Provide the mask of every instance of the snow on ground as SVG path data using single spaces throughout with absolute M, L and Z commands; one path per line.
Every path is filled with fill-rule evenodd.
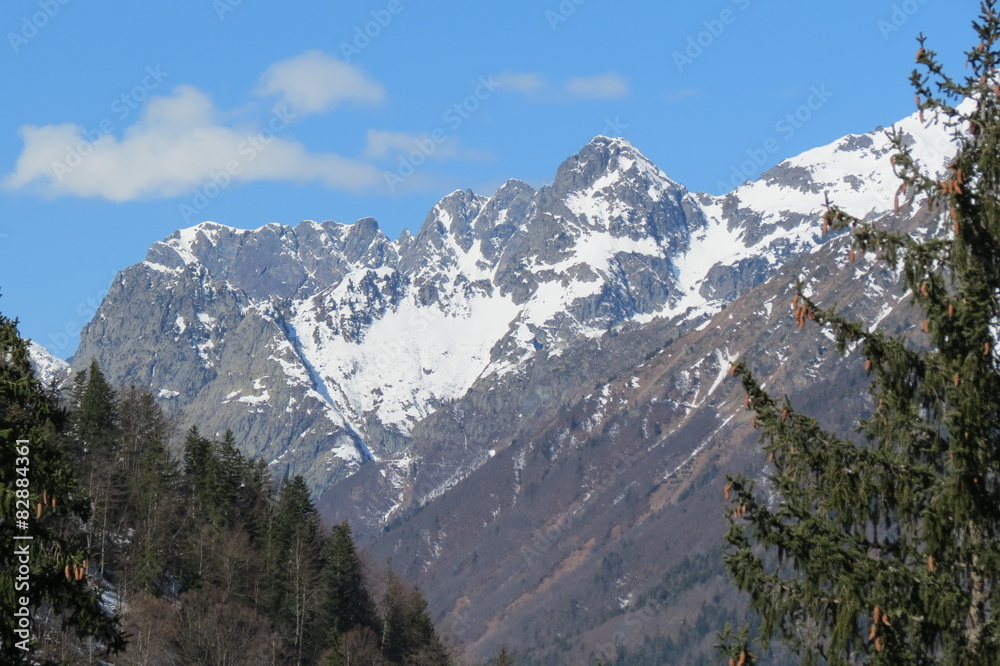
M 339 388 L 335 402 L 343 402 L 342 411 L 359 421 L 368 413 L 375 412 L 382 422 L 408 435 L 411 424 L 427 415 L 439 401 L 454 399 L 463 395 L 489 363 L 490 349 L 507 331 L 518 309 L 507 297 L 473 296 L 462 314 L 446 313 L 436 306 L 420 307 L 413 295 L 408 295 L 395 309 L 373 323 L 360 343 L 350 342 L 317 321 L 315 311 L 309 308 L 310 301 L 301 304 L 292 323 L 303 354 L 325 386 Z
M 53 379 L 59 381 L 68 377 L 70 373 L 70 365 L 65 361 L 56 357 L 41 345 L 33 341 L 29 341 L 28 349 L 30 361 L 37 377 L 46 385 Z

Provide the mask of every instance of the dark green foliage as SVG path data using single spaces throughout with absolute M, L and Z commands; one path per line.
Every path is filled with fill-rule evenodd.
M 732 478 L 728 564 L 736 585 L 750 594 L 752 608 L 760 615 L 762 644 L 778 635 L 796 652 L 803 663 L 946 664 L 1000 664 L 1000 545 L 1000 383 L 995 328 L 1000 309 L 1000 92 L 995 86 L 1000 21 L 993 1 L 985 1 L 976 28 L 979 44 L 968 54 L 970 70 L 964 83 L 946 77 L 934 54 L 921 44 L 917 59 L 922 69 L 913 74 L 921 111 L 953 127 L 960 151 L 941 182 L 923 173 L 898 134 L 894 165 L 909 198 L 923 197 L 941 227 L 929 239 L 890 231 L 831 207 L 824 218 L 824 228 L 852 229 L 857 249 L 877 254 L 900 273 L 924 321 L 927 342 L 872 331 L 814 303 L 799 290 L 799 324 L 810 318 L 834 332 L 840 352 L 858 347 L 871 374 L 872 413 L 857 422 L 861 438 L 849 439 L 822 430 L 815 420 L 792 410 L 789 400 L 776 400 L 763 390 L 744 363 L 737 365 L 767 453 L 774 457 L 770 481 L 779 501 L 773 503 L 757 494 L 747 478 Z M 730 656 L 746 648 L 746 640 L 730 634 L 726 649 Z M 965 97 L 973 100 L 968 107 L 956 107 Z
M 76 658 L 95 648 L 119 651 L 126 645 L 116 618 L 108 618 L 99 606 L 99 589 L 111 589 L 125 602 L 127 626 L 136 643 L 117 663 L 269 663 L 296 664 L 447 665 L 451 660 L 433 628 L 423 595 L 390 575 L 391 601 L 383 618 L 373 602 L 349 526 L 345 522 L 326 535 L 302 476 L 287 481 L 277 496 L 267 464 L 244 457 L 232 432 L 213 442 L 192 426 L 183 439 L 182 466 L 168 454 L 171 425 L 150 393 L 130 386 L 120 400 L 95 362 L 74 378 L 69 419 L 30 375 L 26 351 L 13 323 L 0 317 L 0 428 L 15 460 L 14 439 L 31 439 L 31 507 L 43 502 L 43 519 L 29 521 L 38 547 L 32 551 L 32 603 L 91 643 L 72 646 L 51 619 L 43 625 L 50 644 L 30 655 L 36 660 Z M 16 474 L 12 465 L 0 471 L 0 498 L 6 510 L 14 511 Z M 13 627 L 7 614 L 0 649 L 4 664 L 28 663 L 8 638 Z M 5 608 L 14 608 L 11 550 L 0 556 L 6 563 L 0 583 Z M 12 523 L 0 521 L 0 532 L 12 536 Z M 59 430 L 67 421 L 72 427 L 65 441 Z M 88 558 L 91 562 L 89 578 L 81 574 Z
M 0 537 L 5 545 L 0 551 L 0 605 L 4 610 L 0 619 L 0 653 L 4 664 L 24 664 L 46 660 L 45 648 L 29 641 L 27 652 L 18 648 L 14 614 L 19 597 L 29 597 L 32 617 L 31 634 L 37 635 L 41 609 L 49 609 L 80 639 L 93 638 L 102 649 L 114 652 L 124 649 L 125 639 L 115 618 L 108 617 L 99 606 L 99 595 L 89 588 L 85 579 L 65 575 L 66 566 L 82 567 L 86 558 L 86 543 L 80 526 L 88 517 L 88 504 L 82 496 L 61 435 L 65 422 L 65 415 L 35 377 L 30 366 L 27 344 L 18 334 L 16 322 L 0 315 L 0 439 L 4 451 L 0 468 Z M 30 580 L 15 580 L 20 558 L 14 554 L 14 544 L 29 543 Z M 19 529 L 14 517 L 27 519 L 28 530 Z M 14 535 L 30 535 L 31 541 L 15 542 Z M 16 440 L 27 440 L 27 444 L 18 445 Z M 18 490 L 28 497 L 17 497 Z
M 380 626 L 375 605 L 365 585 L 361 562 L 358 556 L 349 524 L 345 522 L 334 528 L 325 548 L 323 578 L 325 598 L 323 610 L 323 618 L 329 631 L 336 635 L 342 634 L 358 627 L 366 627 L 374 631 L 378 630 Z
M 304 480 L 301 476 L 294 476 L 281 490 L 271 533 L 269 548 L 269 559 L 271 587 L 270 603 L 279 633 L 285 638 L 297 664 L 310 663 L 324 647 L 325 633 L 319 622 L 323 599 L 321 582 L 322 544 L 319 518 Z
M 505 645 L 499 652 L 493 662 L 493 666 L 514 666 L 515 662 Z
M 213 454 L 211 442 L 200 434 L 196 426 L 191 426 L 186 435 L 183 448 L 183 469 L 186 481 L 190 491 L 192 501 L 203 511 L 210 511 L 215 512 L 214 500 L 218 470 L 218 459 Z
M 124 496 L 120 444 L 118 397 L 107 381 L 96 360 L 92 361 L 86 373 L 77 383 L 71 421 L 74 441 L 81 456 L 78 461 L 79 474 L 86 487 L 91 503 L 91 523 L 88 530 L 88 548 L 95 555 L 99 575 L 103 577 L 114 549 L 112 537 L 122 515 Z
M 129 576 L 129 588 L 155 592 L 161 588 L 163 574 L 170 566 L 171 542 L 178 529 L 182 514 L 180 505 L 176 500 L 179 496 L 179 483 L 177 466 L 167 452 L 166 443 L 169 428 L 163 413 L 149 392 L 130 387 L 121 403 L 121 461 L 126 492 L 123 525 L 132 531 L 132 538 L 126 543 L 126 552 L 118 569 Z
M 96 360 L 92 360 L 88 370 L 81 374 L 76 384 L 78 395 L 74 406 L 72 420 L 72 432 L 78 443 L 84 447 L 89 456 L 104 459 L 112 458 L 117 447 L 118 439 L 119 416 L 117 409 L 117 395 L 107 381 Z
M 446 649 L 435 631 L 427 609 L 426 601 L 418 588 L 408 589 L 390 568 L 385 577 L 386 589 L 382 602 L 382 628 L 381 645 L 384 656 L 393 664 L 432 665 L 446 665 L 451 663 Z

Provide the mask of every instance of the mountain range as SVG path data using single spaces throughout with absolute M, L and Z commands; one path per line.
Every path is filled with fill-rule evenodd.
M 800 276 L 814 296 L 878 326 L 901 330 L 912 324 L 897 277 L 870 257 L 849 258 L 845 236 L 825 235 L 819 221 L 827 200 L 858 216 L 904 229 L 933 233 L 935 216 L 897 192 L 888 133 L 880 127 L 795 156 L 721 197 L 688 191 L 623 139 L 598 136 L 558 167 L 552 183 L 538 189 L 511 179 L 489 197 L 460 189 L 439 200 L 416 231 L 391 241 L 370 217 L 348 224 L 309 221 L 244 230 L 209 222 L 176 232 L 151 247 L 145 259 L 119 273 L 94 318 L 84 329 L 72 366 L 79 371 L 95 357 L 113 383 L 148 387 L 168 410 L 212 433 L 230 429 L 247 453 L 265 458 L 278 475 L 303 474 L 328 521 L 350 520 L 374 562 L 387 558 L 422 585 L 434 613 L 468 656 L 483 658 L 505 643 L 540 663 L 578 663 L 627 650 L 675 650 L 680 664 L 711 654 L 715 629 L 740 606 L 720 567 L 723 474 L 743 470 L 761 478 L 765 467 L 738 386 L 726 379 L 732 362 L 746 357 L 769 388 L 795 396 L 797 406 L 845 432 L 866 403 L 864 371 L 840 360 L 827 337 L 814 329 L 798 330 L 786 306 Z M 919 161 L 932 173 L 943 169 L 954 148 L 946 129 L 913 116 L 895 125 Z M 65 372 L 39 348 L 33 354 L 44 373 Z

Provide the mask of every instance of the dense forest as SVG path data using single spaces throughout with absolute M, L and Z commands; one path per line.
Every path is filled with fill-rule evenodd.
M 400 579 L 388 564 L 377 568 L 360 557 L 347 522 L 325 530 L 302 477 L 275 479 L 264 461 L 244 457 L 231 431 L 218 438 L 206 437 L 195 426 L 175 437 L 177 417 L 167 417 L 149 392 L 130 387 L 116 392 L 95 362 L 74 377 L 68 390 L 42 386 L 32 373 L 25 344 L 11 320 L 3 318 L 1 431 L 12 447 L 18 438 L 23 444 L 25 481 L 18 484 L 16 468 L 5 465 L 2 482 L 4 516 L 14 513 L 18 487 L 24 486 L 25 506 L 32 506 L 25 529 L 31 537 L 31 640 L 18 642 L 14 625 L 6 624 L 2 645 L 4 663 L 130 664 L 320 664 L 327 666 L 453 663 L 448 648 L 435 630 L 421 591 Z M 0 589 L 6 608 L 15 608 L 15 563 L 6 553 Z M 0 528 L 11 539 L 20 525 L 5 519 Z

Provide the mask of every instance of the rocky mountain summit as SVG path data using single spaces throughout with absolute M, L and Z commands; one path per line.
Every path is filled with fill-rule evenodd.
M 513 372 L 534 354 L 555 352 L 576 340 L 666 317 L 681 327 L 695 327 L 794 257 L 813 249 L 822 240 L 814 220 L 826 191 L 876 217 L 892 208 L 887 138 L 878 133 L 851 137 L 785 162 L 722 198 L 692 193 L 669 178 L 626 140 L 598 137 L 560 166 L 551 185 L 537 189 L 510 179 L 491 197 L 456 190 L 433 207 L 416 234 L 389 240 L 370 217 L 351 224 L 306 221 L 294 227 L 271 224 L 249 231 L 207 222 L 175 233 L 151 247 L 145 261 L 122 271 L 87 329 L 75 358 L 79 367 L 95 356 L 114 380 L 148 387 L 195 422 L 220 431 L 229 427 L 251 452 L 306 478 L 319 490 L 357 471 L 364 462 L 403 459 L 413 426 L 466 392 L 479 378 Z M 907 131 L 926 134 L 929 130 L 908 118 Z

